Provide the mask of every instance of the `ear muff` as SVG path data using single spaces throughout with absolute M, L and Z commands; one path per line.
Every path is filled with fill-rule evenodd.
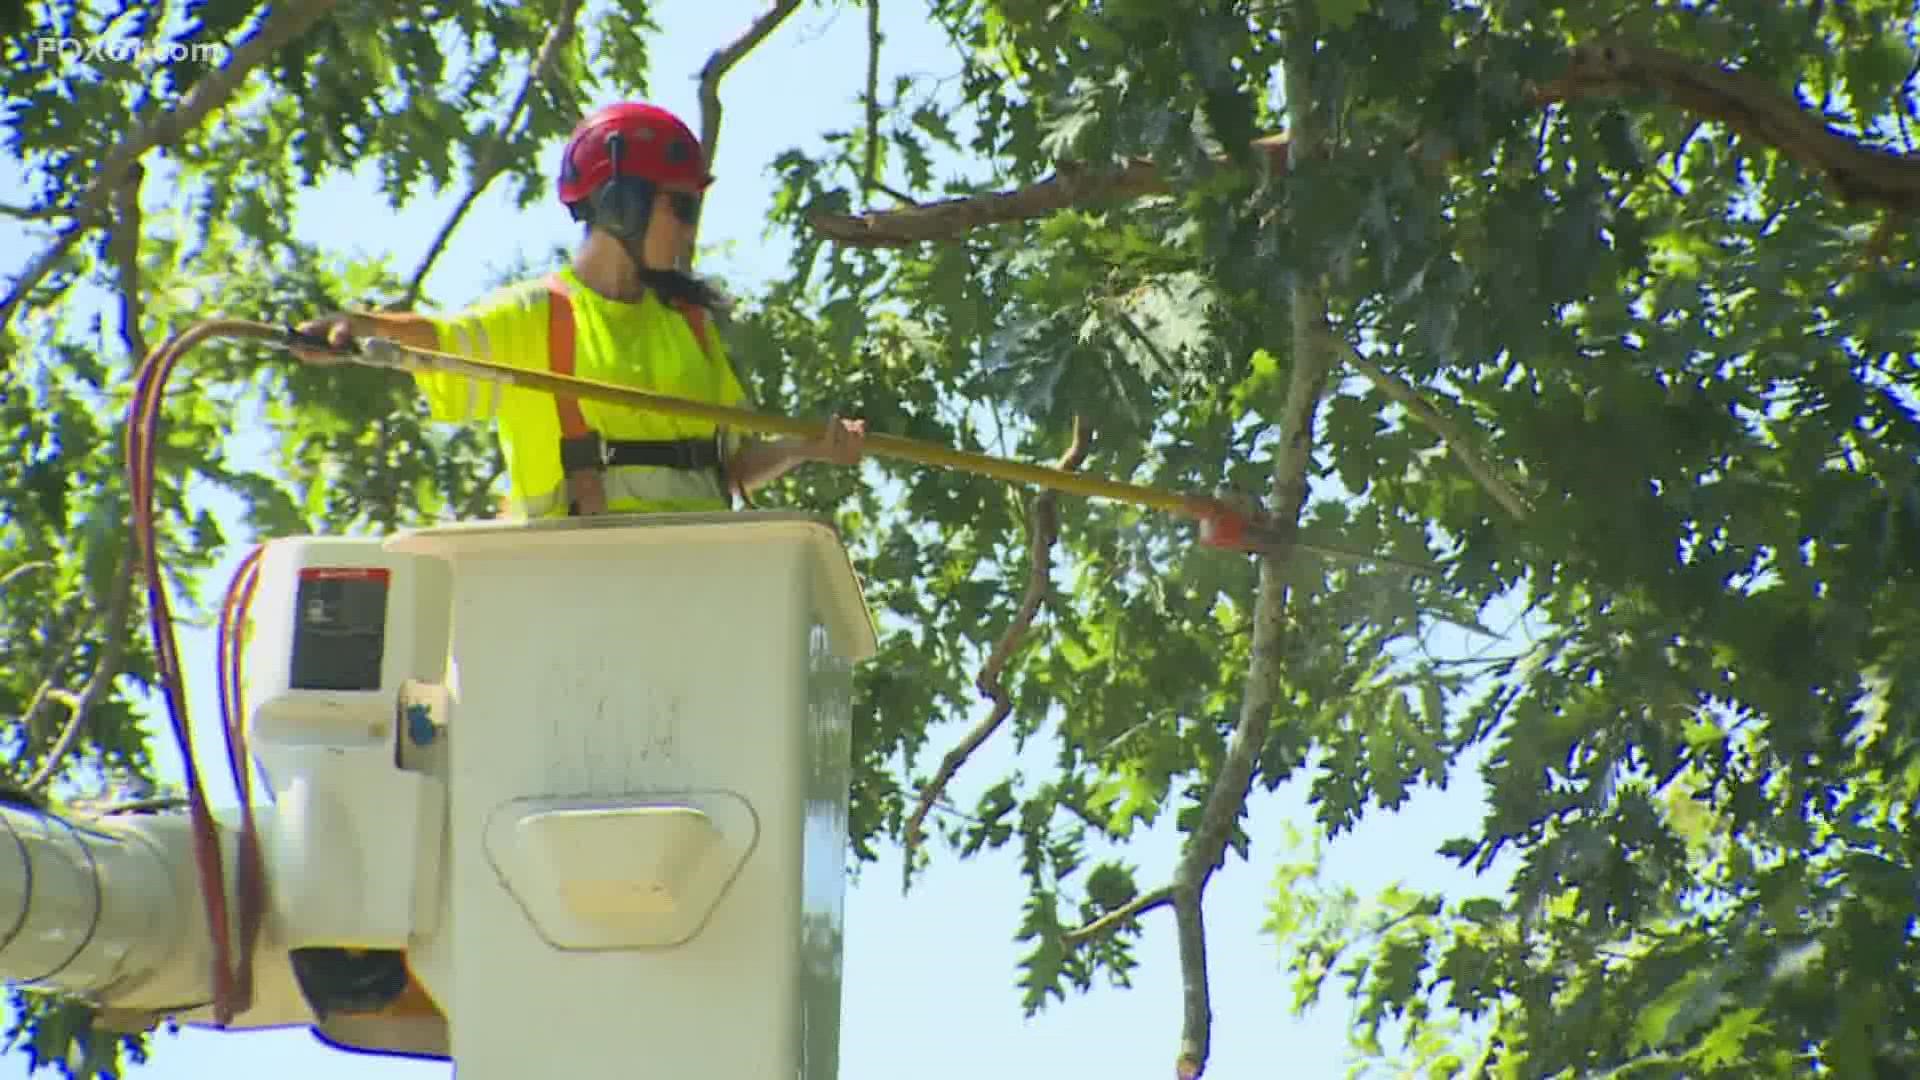
M 605 146 L 612 165 L 612 177 L 587 195 L 584 211 L 578 203 L 570 207 L 574 219 L 587 221 L 629 243 L 644 241 L 650 219 L 656 188 L 652 182 L 644 178 L 620 175 L 624 137 L 617 131 L 606 136 Z M 571 167 L 570 156 L 566 164 Z
M 629 177 L 617 177 L 588 195 L 586 220 L 623 240 L 642 241 L 646 235 L 655 198 L 655 185 L 650 181 Z

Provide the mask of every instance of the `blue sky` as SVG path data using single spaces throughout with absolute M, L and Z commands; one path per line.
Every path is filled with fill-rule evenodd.
M 1131 989 L 1100 988 L 1025 1020 L 1015 988 L 1021 883 L 1011 854 L 960 862 L 944 858 L 903 898 L 896 857 L 866 869 L 848 897 L 842 1073 L 843 1080 L 977 1080 L 978 1076 L 1167 1075 L 1178 1043 L 1181 989 L 1171 920 L 1165 910 L 1148 916 Z M 769 163 L 792 145 L 813 146 L 818 133 L 860 124 L 866 43 L 863 9 L 807 6 L 733 71 L 723 89 L 727 113 L 702 240 L 726 249 L 703 265 L 743 284 L 780 273 L 785 249 L 763 235 L 773 192 Z M 1290 1018 L 1292 989 L 1275 942 L 1260 931 L 1287 825 L 1313 828 L 1305 791 L 1297 784 L 1252 800 L 1252 865 L 1232 861 L 1214 879 L 1207 902 L 1215 1025 L 1210 1077 L 1338 1077 L 1346 1072 L 1345 1007 L 1323 1008 L 1304 1021 Z M 1433 853 L 1441 842 L 1478 826 L 1481 788 L 1471 769 L 1458 773 L 1448 792 L 1420 791 L 1398 815 L 1380 816 L 1328 846 L 1328 874 L 1367 894 L 1397 880 L 1413 888 L 1496 889 L 1498 881 L 1477 882 Z M 449 1075 L 449 1066 L 341 1055 L 300 1029 L 259 1034 L 189 1030 L 157 1037 L 152 1061 L 133 1075 L 154 1078 L 425 1078 Z M 364 176 L 310 193 L 296 226 L 303 238 L 390 258 L 395 269 L 409 270 L 424 251 L 460 193 L 427 198 L 395 215 Z M 502 189 L 475 206 L 428 285 L 444 303 L 470 300 L 516 254 L 535 256 L 578 235 L 563 209 L 550 201 L 524 213 L 513 208 Z M 698 124 L 694 74 L 713 48 L 737 34 L 763 5 L 739 0 L 661 6 L 664 34 L 653 43 L 652 98 Z M 949 47 L 916 5 L 884 5 L 883 88 L 900 73 L 952 71 Z M 182 633 L 199 755 L 217 801 L 232 799 L 220 762 L 209 636 Z M 1162 827 L 1128 849 L 1149 888 L 1172 873 L 1178 838 Z M 950 793 L 961 806 L 1013 762 L 1007 742 L 990 744 L 962 774 Z M 0 220 L 5 273 L 16 273 L 38 247 L 15 223 Z M 161 712 L 151 720 L 168 776 L 180 775 Z M 214 579 L 221 583 L 247 548 L 238 542 Z M 935 732 L 935 755 L 960 734 L 959 725 Z M 19 1075 L 23 1058 L 0 1057 L 0 1075 Z M 4 202 L 28 201 L 15 183 L 0 185 Z M 1046 768 L 1044 757 L 1030 754 L 1029 775 Z

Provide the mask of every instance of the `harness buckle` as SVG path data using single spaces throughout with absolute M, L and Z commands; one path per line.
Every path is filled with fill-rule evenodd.
M 586 470 L 604 470 L 612 465 L 613 449 L 598 431 L 590 431 L 584 435 L 572 438 L 563 439 L 561 445 L 561 458 L 563 471 L 568 474 Z

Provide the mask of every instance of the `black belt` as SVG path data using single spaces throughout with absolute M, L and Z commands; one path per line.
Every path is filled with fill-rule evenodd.
M 715 440 L 700 438 L 677 440 L 608 440 L 595 433 L 575 439 L 562 439 L 561 458 L 563 469 L 566 473 L 626 466 L 649 466 L 696 470 L 714 469 L 720 465 L 720 456 Z

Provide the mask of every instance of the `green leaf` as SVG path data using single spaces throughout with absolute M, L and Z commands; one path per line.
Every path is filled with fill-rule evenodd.
M 1706 1068 L 1728 1068 L 1736 1066 L 1746 1059 L 1746 1045 L 1753 1036 L 1771 1034 L 1771 1027 L 1763 1020 L 1764 1010 L 1758 1006 L 1730 1010 L 1722 1015 L 1711 1031 L 1703 1038 L 1691 1057 Z
M 1367 12 L 1372 5 L 1372 0 L 1315 0 L 1315 5 L 1320 18 L 1333 29 L 1342 31 L 1350 29 L 1359 16 Z

